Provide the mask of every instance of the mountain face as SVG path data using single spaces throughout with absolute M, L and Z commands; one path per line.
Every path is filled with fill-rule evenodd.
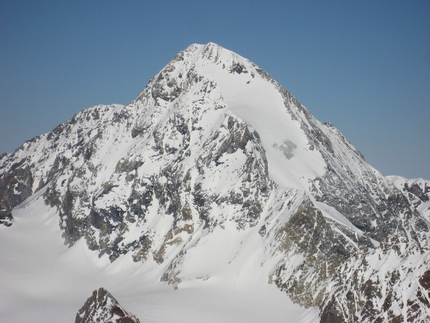
M 263 279 L 287 293 L 292 300 L 304 307 L 319 307 L 321 322 L 425 322 L 430 320 L 430 258 L 429 248 L 430 208 L 430 182 L 423 180 L 412 181 L 396 177 L 387 178 L 371 167 L 345 137 L 330 123 L 321 123 L 286 90 L 263 70 L 248 60 L 213 43 L 205 45 L 192 45 L 180 53 L 156 75 L 134 101 L 127 105 L 96 106 L 82 111 L 50 132 L 26 142 L 12 154 L 0 156 L 0 222 L 13 227 L 13 210 L 26 199 L 42 196 L 46 205 L 56 210 L 65 245 L 71 246 L 84 239 L 89 247 L 113 262 L 123 255 L 131 255 L 134 261 L 155 266 L 161 273 L 157 279 L 179 289 L 183 283 L 195 280 L 210 280 L 221 274 L 213 268 L 222 268 L 222 274 L 233 278 L 239 273 L 231 268 L 240 262 L 241 272 L 257 264 L 258 274 L 250 273 L 248 280 Z M 210 248 L 218 240 L 224 252 L 216 252 Z

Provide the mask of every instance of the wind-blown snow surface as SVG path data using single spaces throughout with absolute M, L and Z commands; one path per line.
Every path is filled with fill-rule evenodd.
M 128 254 L 111 263 L 107 256 L 99 258 L 97 252 L 89 250 L 83 239 L 69 249 L 63 243 L 55 210 L 45 205 L 42 199 L 39 197 L 25 203 L 14 211 L 15 222 L 11 228 L 0 227 L 0 318 L 2 322 L 15 323 L 29 322 L 36 323 L 48 322 L 73 323 L 77 312 L 94 290 L 102 286 L 109 290 L 126 309 L 137 316 L 141 322 L 170 323 L 194 322 L 198 323 L 241 322 L 317 322 L 317 310 L 313 309 L 306 310 L 292 303 L 285 293 L 280 292 L 274 285 L 267 284 L 267 273 L 261 273 L 261 266 L 250 259 L 235 259 L 228 244 L 243 242 L 229 239 L 229 230 L 218 230 L 204 242 L 208 251 L 196 248 L 195 257 L 190 252 L 184 274 L 188 271 L 193 275 L 198 275 L 200 270 L 204 273 L 209 272 L 213 275 L 209 278 L 202 277 L 200 281 L 183 282 L 178 290 L 174 290 L 169 286 L 152 278 L 161 274 L 154 262 L 135 263 Z M 210 252 L 211 256 L 206 263 L 202 263 L 198 252 Z M 244 248 L 252 249 L 258 246 L 250 241 Z M 226 267 L 226 262 L 221 260 L 231 260 L 232 264 Z

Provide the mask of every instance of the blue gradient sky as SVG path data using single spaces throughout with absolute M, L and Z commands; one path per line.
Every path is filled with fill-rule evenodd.
M 178 52 L 192 43 L 214 42 L 249 59 L 267 71 L 293 94 L 321 121 L 331 121 L 363 153 L 367 161 L 385 175 L 395 174 L 411 178 L 420 177 L 430 179 L 430 1 L 365 1 L 203 1 L 78 1 L 0 1 L 0 152 L 11 152 L 26 140 L 49 131 L 84 108 L 98 104 L 127 103 L 134 99 L 150 79 Z

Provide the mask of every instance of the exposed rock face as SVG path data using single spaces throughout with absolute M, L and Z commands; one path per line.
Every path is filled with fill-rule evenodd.
M 75 323 L 139 323 L 140 321 L 135 316 L 128 313 L 122 308 L 114 297 L 104 288 L 100 288 L 93 292 L 92 296 L 88 298 L 84 305 L 78 312 L 76 316 Z
M 407 179 L 402 177 L 396 176 L 388 176 L 389 180 L 394 183 L 397 188 L 404 193 L 404 195 L 408 200 L 411 205 L 422 214 L 425 219 L 430 220 L 430 181 L 425 180 L 421 179 Z
M 245 59 L 214 44 L 191 46 L 176 56 L 129 105 L 98 106 L 84 110 L 49 133 L 27 142 L 14 153 L 0 157 L 0 223 L 12 225 L 12 209 L 40 190 L 46 203 L 57 210 L 65 243 L 72 247 L 79 239 L 85 239 L 89 247 L 114 261 L 121 255 L 130 254 L 135 261 L 153 261 L 164 269 L 160 278 L 177 288 L 183 279 L 181 271 L 189 251 L 214 230 L 233 224 L 237 233 L 255 232 L 261 241 L 262 254 L 277 262 L 261 261 L 262 266 L 270 266 L 268 279 L 302 306 L 321 308 L 321 322 L 382 322 L 406 319 L 424 323 L 429 317 L 428 277 L 429 257 L 430 184 L 423 180 L 412 182 L 385 177 L 366 163 L 363 157 L 333 125 L 320 123 L 286 90 L 259 67 Z
M 31 170 L 32 166 L 28 164 L 28 162 L 25 158 L 11 165 L 7 173 L 0 173 L 0 224 L 7 226 L 13 225 L 13 217 L 11 212 L 13 208 L 22 202 L 32 194 L 33 179 Z M 7 159 L 8 154 L 5 154 L 0 157 L 0 165 L 2 159 Z M 1 165 L 0 170 L 1 172 Z

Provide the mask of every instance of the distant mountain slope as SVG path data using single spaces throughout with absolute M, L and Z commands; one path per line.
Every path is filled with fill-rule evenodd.
M 422 323 L 430 318 L 428 289 L 429 247 L 428 182 L 398 185 L 399 180 L 384 177 L 367 163 L 363 157 L 333 125 L 321 123 L 287 91 L 263 70 L 248 60 L 213 43 L 205 45 L 194 44 L 181 52 L 156 75 L 134 101 L 127 105 L 98 106 L 83 110 L 48 134 L 32 139 L 11 154 L 3 155 L 0 160 L 0 218 L 6 226 L 13 225 L 13 209 L 39 192 L 47 205 L 56 211 L 65 242 L 70 248 L 82 239 L 101 256 L 108 255 L 112 262 L 124 255 L 131 255 L 135 261 L 156 268 L 161 274 L 153 278 L 178 288 L 192 281 L 216 281 L 218 277 L 228 278 L 233 285 L 250 285 L 255 280 L 272 282 L 295 302 L 305 307 L 320 307 L 321 322 L 376 322 L 411 320 Z

